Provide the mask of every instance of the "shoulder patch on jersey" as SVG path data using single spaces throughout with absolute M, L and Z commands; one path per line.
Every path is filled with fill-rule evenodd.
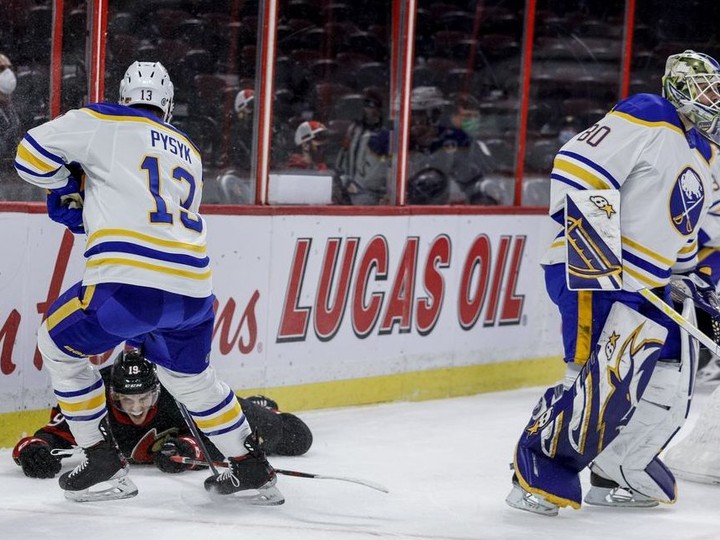
M 705 198 L 704 188 L 700 177 L 696 171 L 691 167 L 686 167 L 676 178 L 671 194 L 669 204 L 670 215 L 672 222 L 676 229 L 681 235 L 686 236 L 692 234 L 698 224 L 703 207 L 703 203 Z
M 684 132 L 684 128 L 674 106 L 667 100 L 659 95 L 643 93 L 631 96 L 620 102 L 613 108 L 612 112 L 624 113 L 632 117 L 645 122 L 656 123 L 667 123 L 672 125 Z

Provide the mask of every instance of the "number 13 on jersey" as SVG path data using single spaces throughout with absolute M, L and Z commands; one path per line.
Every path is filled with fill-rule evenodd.
M 147 171 L 149 190 L 155 201 L 155 209 L 149 213 L 151 223 L 162 224 L 174 224 L 174 215 L 167 211 L 167 204 L 160 193 L 161 183 L 159 161 L 158 157 L 146 156 L 142 162 L 141 169 Z M 196 181 L 192 174 L 182 167 L 175 167 L 172 172 L 172 178 L 179 182 L 186 182 L 189 187 L 188 196 L 183 200 L 179 201 L 180 207 L 180 221 L 187 228 L 197 232 L 202 232 L 203 228 L 202 219 L 190 210 L 196 191 Z

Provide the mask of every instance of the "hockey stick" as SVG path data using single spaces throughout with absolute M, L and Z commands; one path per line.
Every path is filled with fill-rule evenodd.
M 642 288 L 637 291 L 641 295 L 680 327 L 706 347 L 711 352 L 716 355 L 720 355 L 720 345 L 704 333 L 650 290 L 646 288 Z
M 204 456 L 208 457 L 208 462 L 202 464 L 208 465 L 215 476 L 220 475 L 219 471 L 213 462 L 209 460 L 210 455 L 205 444 L 201 437 L 198 429 L 186 408 L 182 403 L 177 400 L 175 400 L 181 414 L 187 425 L 197 442 Z M 174 456 L 170 456 L 171 460 Z
M 342 481 L 359 484 L 384 493 L 390 493 L 387 488 L 379 484 L 372 482 L 355 478 L 334 476 L 317 474 L 274 468 L 275 472 L 278 474 L 303 478 L 324 479 Z M 190 465 L 203 466 L 228 467 L 228 463 L 220 461 L 209 462 L 201 460 L 197 460 L 190 458 L 177 455 L 174 455 L 169 458 L 175 462 Z
M 669 284 L 671 297 L 673 301 L 681 303 L 686 299 L 692 300 L 696 307 L 700 309 L 710 316 L 714 320 L 720 321 L 720 309 L 711 303 L 707 301 L 698 294 L 693 295 L 688 287 L 675 281 L 671 281 Z

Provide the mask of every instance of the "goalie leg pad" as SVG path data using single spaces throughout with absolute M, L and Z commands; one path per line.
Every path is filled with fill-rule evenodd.
M 611 309 L 602 331 L 595 351 L 583 368 L 570 389 L 565 390 L 562 385 L 548 389 L 536 407 L 519 441 L 515 456 L 515 470 L 521 487 L 531 493 L 537 494 L 556 505 L 580 507 L 581 493 L 578 472 L 585 468 L 616 436 L 619 428 L 631 418 L 640 398 L 646 387 L 667 335 L 666 329 L 617 301 Z
M 684 424 L 688 414 L 693 393 L 698 351 L 697 342 L 682 331 L 681 336 L 681 348 L 682 358 L 680 362 L 664 361 L 658 362 L 634 414 L 615 439 L 594 461 L 594 465 L 600 468 L 606 477 L 637 492 L 662 502 L 670 503 L 676 500 L 676 484 L 673 475 L 657 456 Z M 691 301 L 685 300 L 682 314 L 694 324 L 694 308 Z
M 720 455 L 717 450 L 720 446 L 720 385 L 714 391 L 703 409 L 692 430 L 677 444 L 666 450 L 663 456 L 663 460 L 674 473 L 676 477 L 696 482 L 720 485 Z

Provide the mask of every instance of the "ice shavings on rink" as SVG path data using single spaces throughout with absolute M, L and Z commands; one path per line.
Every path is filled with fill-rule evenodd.
M 219 505 L 212 503 L 201 486 L 208 472 L 196 471 L 175 475 L 165 474 L 150 466 L 133 466 L 130 474 L 140 490 L 136 498 L 110 502 L 76 503 L 65 500 L 56 480 L 27 479 L 12 461 L 9 448 L 0 452 L 0 539 L 136 539 L 155 538 L 220 540 L 225 539 L 282 540 L 426 539 L 466 540 L 519 539 L 606 539 L 615 536 L 628 540 L 687 540 L 720 538 L 720 520 L 715 506 L 720 487 L 679 481 L 679 503 L 646 510 L 612 509 L 584 506 L 579 512 L 564 508 L 556 518 L 540 517 L 508 508 L 503 501 L 510 487 L 509 463 L 517 436 L 542 389 L 534 388 L 454 399 L 305 412 L 302 416 L 314 431 L 315 443 L 307 455 L 295 458 L 270 458 L 275 467 L 320 474 L 355 477 L 381 483 L 391 490 L 388 495 L 352 483 L 280 476 L 278 482 L 288 501 L 280 507 L 250 507 L 229 502 Z M 691 417 L 678 439 L 688 431 L 709 393 L 698 394 Z M 583 475 L 583 485 L 587 489 L 589 478 Z

